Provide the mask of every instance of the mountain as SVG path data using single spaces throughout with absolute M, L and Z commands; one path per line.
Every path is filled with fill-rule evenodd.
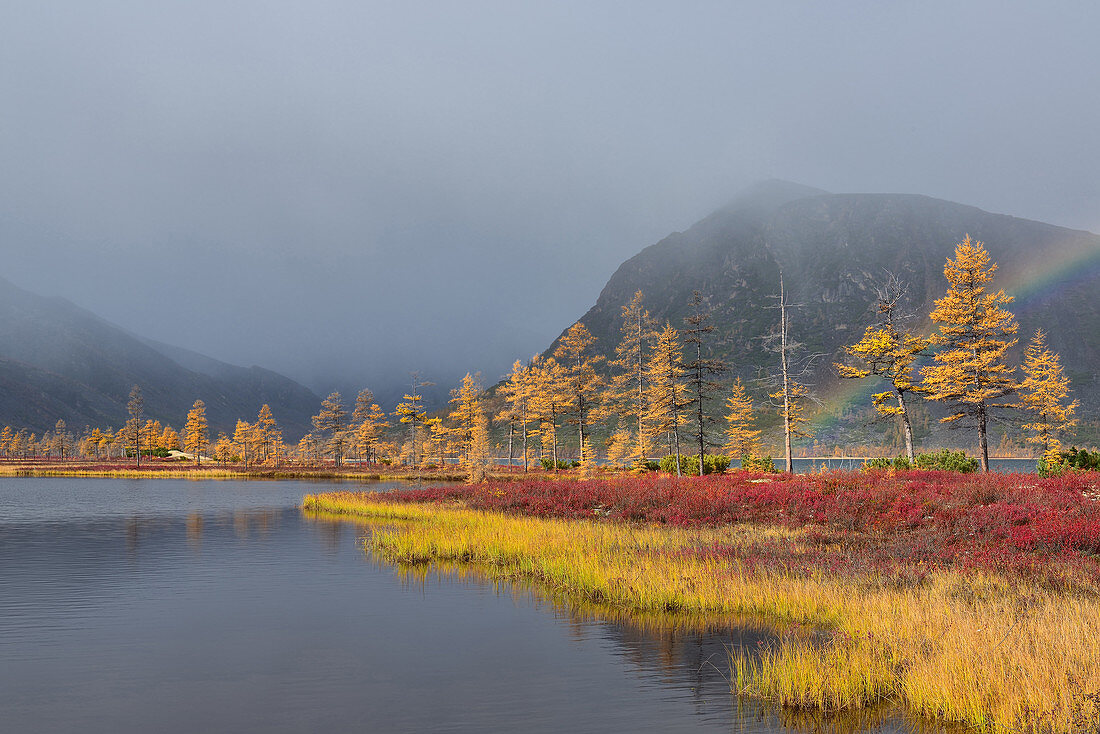
M 711 310 L 716 328 L 713 350 L 731 364 L 731 374 L 755 379 L 776 361 L 765 349 L 762 338 L 777 328 L 776 298 L 781 270 L 790 296 L 793 338 L 806 344 L 807 353 L 819 353 L 815 384 L 828 409 L 839 413 L 845 407 L 829 397 L 842 392 L 831 365 L 874 319 L 876 289 L 888 269 L 908 284 L 912 310 L 924 317 L 946 290 L 943 266 L 965 234 L 982 241 L 999 267 L 995 283 L 1017 298 L 1012 307 L 1021 324 L 1016 359 L 1038 326 L 1048 332 L 1051 347 L 1059 351 L 1085 415 L 1100 406 L 1100 246 L 1098 235 L 985 211 L 973 207 L 918 195 L 890 194 L 833 194 L 787 182 L 771 181 L 755 187 L 684 232 L 676 232 L 624 262 L 610 278 L 593 307 L 579 319 L 598 338 L 601 351 L 611 356 L 618 341 L 622 308 L 639 289 L 652 316 L 681 328 L 692 291 L 698 289 Z
M 146 416 L 180 428 L 195 399 L 203 399 L 212 430 L 232 431 L 238 418 L 253 419 L 262 404 L 269 403 L 288 440 L 296 439 L 310 429 L 310 417 L 318 408 L 321 399 L 310 390 L 284 376 L 255 366 L 246 368 L 227 364 L 203 355 L 132 334 L 63 299 L 38 296 L 0 278 L 0 423 L 41 431 L 51 429 L 60 417 L 71 427 L 121 425 L 127 417 L 126 404 L 133 384 L 142 387 Z

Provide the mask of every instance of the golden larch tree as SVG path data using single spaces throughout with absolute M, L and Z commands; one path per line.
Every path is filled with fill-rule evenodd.
M 978 431 L 981 469 L 989 471 L 987 424 L 992 410 L 1006 405 L 995 402 L 1014 392 L 1018 388 L 1013 369 L 1005 363 L 1005 352 L 1015 344 L 1018 325 L 1012 313 L 1004 307 L 1014 300 L 1002 290 L 992 291 L 991 286 L 997 267 L 980 241 L 972 240 L 968 234 L 956 247 L 954 259 L 948 258 L 944 270 L 949 286 L 945 296 L 935 301 L 936 307 L 929 316 L 939 327 L 939 332 L 931 338 L 935 348 L 934 363 L 921 369 L 926 399 L 943 401 L 952 413 L 941 420 L 950 424 L 967 418 L 973 421 Z
M 593 353 L 593 346 L 597 340 L 583 323 L 577 322 L 562 336 L 553 355 L 563 369 L 563 389 L 569 394 L 569 422 L 578 427 L 578 448 L 581 461 L 585 461 L 584 449 L 588 445 L 586 429 L 603 391 L 603 379 L 595 370 L 604 357 Z
M 727 415 L 726 444 L 725 448 L 731 456 L 742 457 L 750 457 L 758 454 L 760 430 L 756 429 L 755 414 L 752 401 L 739 376 L 733 385 L 725 406 L 730 411 Z
M 418 432 L 427 419 L 427 414 L 422 405 L 422 396 L 418 394 L 406 394 L 403 401 L 397 405 L 394 414 L 400 423 L 408 425 L 410 429 L 410 440 L 412 448 L 412 453 L 410 459 L 410 465 L 417 465 L 416 443 L 418 439 Z
M 253 428 L 250 423 L 239 418 L 234 429 L 233 441 L 246 469 L 254 458 L 251 453 Z
M 201 399 L 197 399 L 188 413 L 184 429 L 184 445 L 187 451 L 194 453 L 196 465 L 201 464 L 201 454 L 208 441 L 208 426 L 205 414 L 205 404 Z
M 223 431 L 219 435 L 214 447 L 215 459 L 220 462 L 224 468 L 233 456 L 233 444 Z
M 1027 348 L 1022 368 L 1025 378 L 1019 385 L 1020 407 L 1030 416 L 1030 422 L 1024 424 L 1024 428 L 1032 433 L 1026 441 L 1039 445 L 1043 451 L 1043 457 L 1048 463 L 1057 461 L 1062 448 L 1060 438 L 1062 433 L 1078 423 L 1074 415 L 1078 405 L 1077 400 L 1069 402 L 1069 378 L 1064 374 L 1059 355 L 1048 348 L 1045 335 L 1040 328 L 1035 334 Z
M 451 392 L 450 403 L 456 407 L 449 415 L 450 420 L 454 421 L 454 434 L 460 453 L 463 465 L 468 467 L 470 458 L 470 451 L 475 427 L 482 418 L 483 412 L 481 402 L 481 377 L 480 372 L 473 375 L 468 373 L 464 376 L 461 386 Z
M 544 456 L 547 452 L 554 472 L 558 469 L 559 455 L 557 435 L 559 417 L 570 408 L 570 396 L 566 389 L 563 369 L 553 356 L 545 359 L 537 356 L 531 362 L 531 390 L 529 400 L 529 408 L 533 420 L 539 423 L 540 427 L 539 433 Z
M 875 376 L 888 381 L 889 389 L 872 395 L 874 409 L 882 416 L 898 416 L 902 426 L 908 461 L 912 464 L 915 458 L 912 426 L 908 409 L 907 398 L 910 393 L 920 392 L 921 387 L 913 382 L 913 370 L 917 357 L 930 346 L 931 340 L 901 327 L 899 309 L 906 292 L 905 287 L 891 274 L 883 287 L 879 290 L 877 307 L 878 323 L 867 327 L 860 341 L 844 348 L 846 355 L 864 366 L 837 363 L 833 364 L 841 378 L 860 379 Z
M 635 445 L 631 457 L 636 462 L 642 462 L 648 457 L 650 432 L 645 425 L 649 395 L 647 379 L 647 369 L 653 342 L 656 336 L 655 323 L 643 305 L 644 294 L 639 289 L 627 305 L 622 307 L 622 323 L 620 331 L 620 341 L 616 348 L 616 359 L 611 362 L 611 366 L 616 368 L 605 404 L 608 412 L 613 411 L 634 430 Z
M 277 459 L 276 447 L 281 443 L 283 437 L 269 405 L 265 403 L 261 407 L 258 413 L 257 419 L 253 426 L 254 437 L 258 448 L 257 461 L 267 461 L 272 458 Z
M 499 389 L 499 394 L 503 400 L 503 407 L 498 416 L 498 420 L 507 421 L 509 425 L 509 466 L 512 466 L 512 440 L 516 424 L 520 426 L 523 455 L 524 472 L 528 471 L 528 447 L 530 415 L 529 405 L 532 388 L 532 373 L 530 368 L 517 359 L 513 365 L 512 372 L 505 383 Z
M 682 411 L 688 403 L 688 391 L 682 364 L 682 351 L 678 331 L 668 322 L 658 334 L 647 365 L 646 380 L 648 387 L 648 398 L 644 424 L 653 437 L 663 434 L 667 437 L 669 454 L 676 457 L 677 476 L 681 475 L 680 429 L 686 422 Z

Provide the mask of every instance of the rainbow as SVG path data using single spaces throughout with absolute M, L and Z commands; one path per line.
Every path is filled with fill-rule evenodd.
M 1055 250 L 1055 256 L 1037 255 L 996 284 L 1015 299 L 1011 309 L 1018 315 L 1029 313 L 1052 296 L 1068 290 L 1081 283 L 1100 278 L 1100 246 L 1091 238 L 1078 238 L 1048 250 Z M 834 428 L 840 421 L 840 416 L 846 409 L 870 407 L 872 394 L 886 389 L 883 380 L 870 379 L 840 380 L 829 389 L 823 399 L 827 406 L 811 418 L 808 424 L 811 434 Z M 1031 335 L 1022 335 L 1021 340 L 1026 341 Z

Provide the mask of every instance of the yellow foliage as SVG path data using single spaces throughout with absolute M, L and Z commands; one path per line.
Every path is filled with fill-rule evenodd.
M 1051 352 L 1047 347 L 1044 333 L 1039 329 L 1027 348 L 1022 369 L 1026 377 L 1020 384 L 1021 407 L 1032 417 L 1031 421 L 1022 427 L 1034 433 L 1026 439 L 1041 446 L 1047 460 L 1056 459 L 1061 449 L 1059 434 L 1078 423 L 1073 416 L 1078 401 L 1068 402 L 1069 380 L 1062 368 L 1058 354 Z
M 728 426 L 726 433 L 727 440 L 726 449 L 732 457 L 749 456 L 758 454 L 760 430 L 755 429 L 755 414 L 751 398 L 747 393 L 741 379 L 737 378 L 732 388 L 732 394 L 727 400 L 726 405 L 730 412 L 727 416 Z

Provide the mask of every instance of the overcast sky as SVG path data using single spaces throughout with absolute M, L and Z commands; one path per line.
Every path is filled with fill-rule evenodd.
M 927 2 L 475 2 L 280 2 L 0 0 L 0 273 L 27 289 L 68 298 L 127 328 L 232 362 L 276 368 L 316 388 L 392 385 L 413 368 L 444 378 L 479 369 L 492 379 L 545 345 L 588 309 L 619 262 L 672 231 L 684 229 L 758 179 L 779 177 L 838 192 L 916 192 L 1076 228 L 1100 230 L 1100 43 L 1100 5 L 1095 3 Z

